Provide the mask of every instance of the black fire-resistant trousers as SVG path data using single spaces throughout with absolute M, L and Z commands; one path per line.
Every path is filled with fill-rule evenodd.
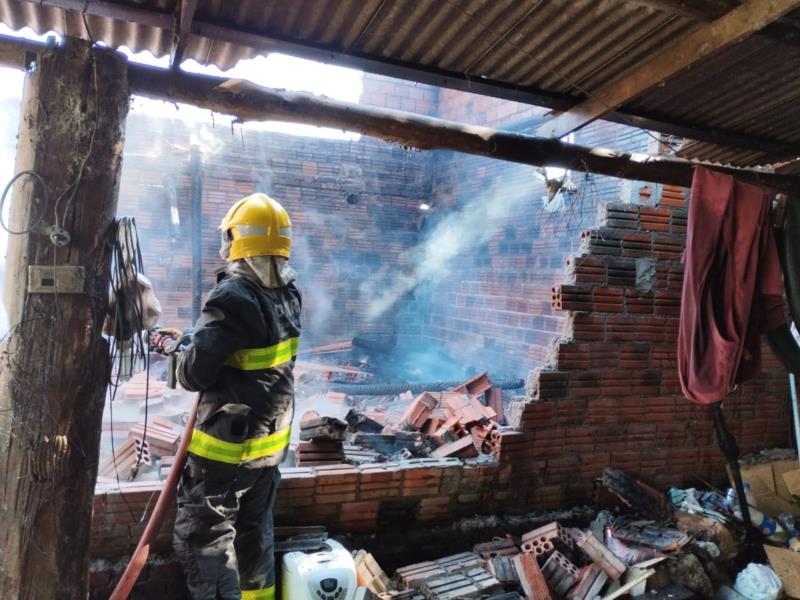
M 251 469 L 227 464 L 199 469 L 189 458 L 190 463 L 183 473 L 178 492 L 178 506 L 174 534 L 175 549 L 184 567 L 191 596 L 195 600 L 274 600 L 275 594 L 273 507 L 280 478 L 278 467 Z

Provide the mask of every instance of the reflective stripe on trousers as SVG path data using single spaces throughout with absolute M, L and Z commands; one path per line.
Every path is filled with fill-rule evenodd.
M 241 596 L 242 600 L 275 600 L 275 585 L 269 587 L 256 590 L 241 590 Z
M 277 454 L 283 451 L 289 444 L 291 429 L 287 427 L 272 434 L 246 440 L 241 443 L 234 443 L 217 438 L 197 429 L 193 430 L 191 440 L 188 447 L 188 452 L 200 457 L 229 464 L 236 464 Z
M 261 370 L 275 367 L 286 363 L 296 356 L 299 343 L 299 337 L 290 338 L 272 346 L 257 348 L 244 349 L 236 352 L 225 361 L 225 364 L 240 370 Z
M 278 467 L 253 468 L 215 463 L 197 470 L 202 472 L 201 477 L 192 477 L 193 456 L 189 456 L 187 469 L 182 474 L 178 494 L 174 534 L 175 550 L 184 567 L 191 598 L 195 600 L 240 600 L 244 598 L 274 598 L 275 571 L 273 525 L 273 509 L 280 478 Z

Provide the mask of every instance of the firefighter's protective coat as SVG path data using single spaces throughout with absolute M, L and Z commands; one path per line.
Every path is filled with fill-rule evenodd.
M 258 278 L 237 273 L 225 276 L 209 294 L 189 345 L 178 365 L 178 379 L 185 389 L 204 392 L 198 408 L 197 422 L 188 449 L 187 465 L 179 489 L 174 543 L 185 567 L 190 590 L 194 598 L 241 598 L 245 600 L 271 600 L 274 596 L 274 568 L 272 524 L 272 509 L 280 476 L 277 468 L 287 451 L 294 408 L 293 369 L 300 331 L 301 297 L 294 284 L 269 288 L 260 285 Z

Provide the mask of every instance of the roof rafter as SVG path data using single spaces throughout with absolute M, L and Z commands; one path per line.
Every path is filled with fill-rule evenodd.
M 678 15 L 686 18 L 703 21 L 713 21 L 733 9 L 740 4 L 740 0 L 708 0 L 702 1 L 692 0 L 631 0 L 635 3 L 650 7 L 665 13 Z
M 553 119 L 538 129 L 538 135 L 558 138 L 575 131 L 621 106 L 683 71 L 702 59 L 760 30 L 800 5 L 800 0 L 748 0 L 741 5 L 708 24 L 701 26 L 648 59 L 593 92 L 591 97 Z
M 178 68 L 183 59 L 183 56 L 190 36 L 192 32 L 192 23 L 196 9 L 198 4 L 198 0 L 181 0 L 176 7 L 175 19 L 175 24 L 173 30 L 173 40 L 170 59 L 170 67 L 174 69 Z
M 742 0 L 707 0 L 699 2 L 691 0 L 632 0 L 632 1 L 668 14 L 680 16 L 688 19 L 706 22 L 711 22 L 739 5 Z M 787 15 L 773 22 L 755 34 L 775 41 L 794 46 L 800 46 L 800 24 L 797 19 Z

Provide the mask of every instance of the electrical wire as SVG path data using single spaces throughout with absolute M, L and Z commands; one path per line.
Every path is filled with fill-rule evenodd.
M 8 193 L 18 179 L 24 176 L 29 176 L 35 179 L 41 186 L 43 201 L 43 205 L 47 206 L 47 187 L 45 179 L 39 174 L 32 170 L 25 170 L 14 175 L 5 187 L 0 198 L 0 225 L 9 235 L 24 235 L 38 230 L 42 223 L 44 217 L 40 217 L 36 224 L 23 231 L 12 231 L 5 223 L 3 217 L 3 212 L 6 198 Z M 29 207 L 33 204 L 29 202 Z
M 90 56 L 92 66 L 93 84 L 95 100 L 95 118 L 91 135 L 86 153 L 81 161 L 74 181 L 64 189 L 62 193 L 56 198 L 54 205 L 54 227 L 58 229 L 66 224 L 66 219 L 69 212 L 70 205 L 73 203 L 87 163 L 92 153 L 99 123 L 100 115 L 99 92 L 98 85 L 97 64 L 93 52 Z M 71 191 L 64 213 L 62 226 L 59 223 L 58 211 L 61 200 Z

